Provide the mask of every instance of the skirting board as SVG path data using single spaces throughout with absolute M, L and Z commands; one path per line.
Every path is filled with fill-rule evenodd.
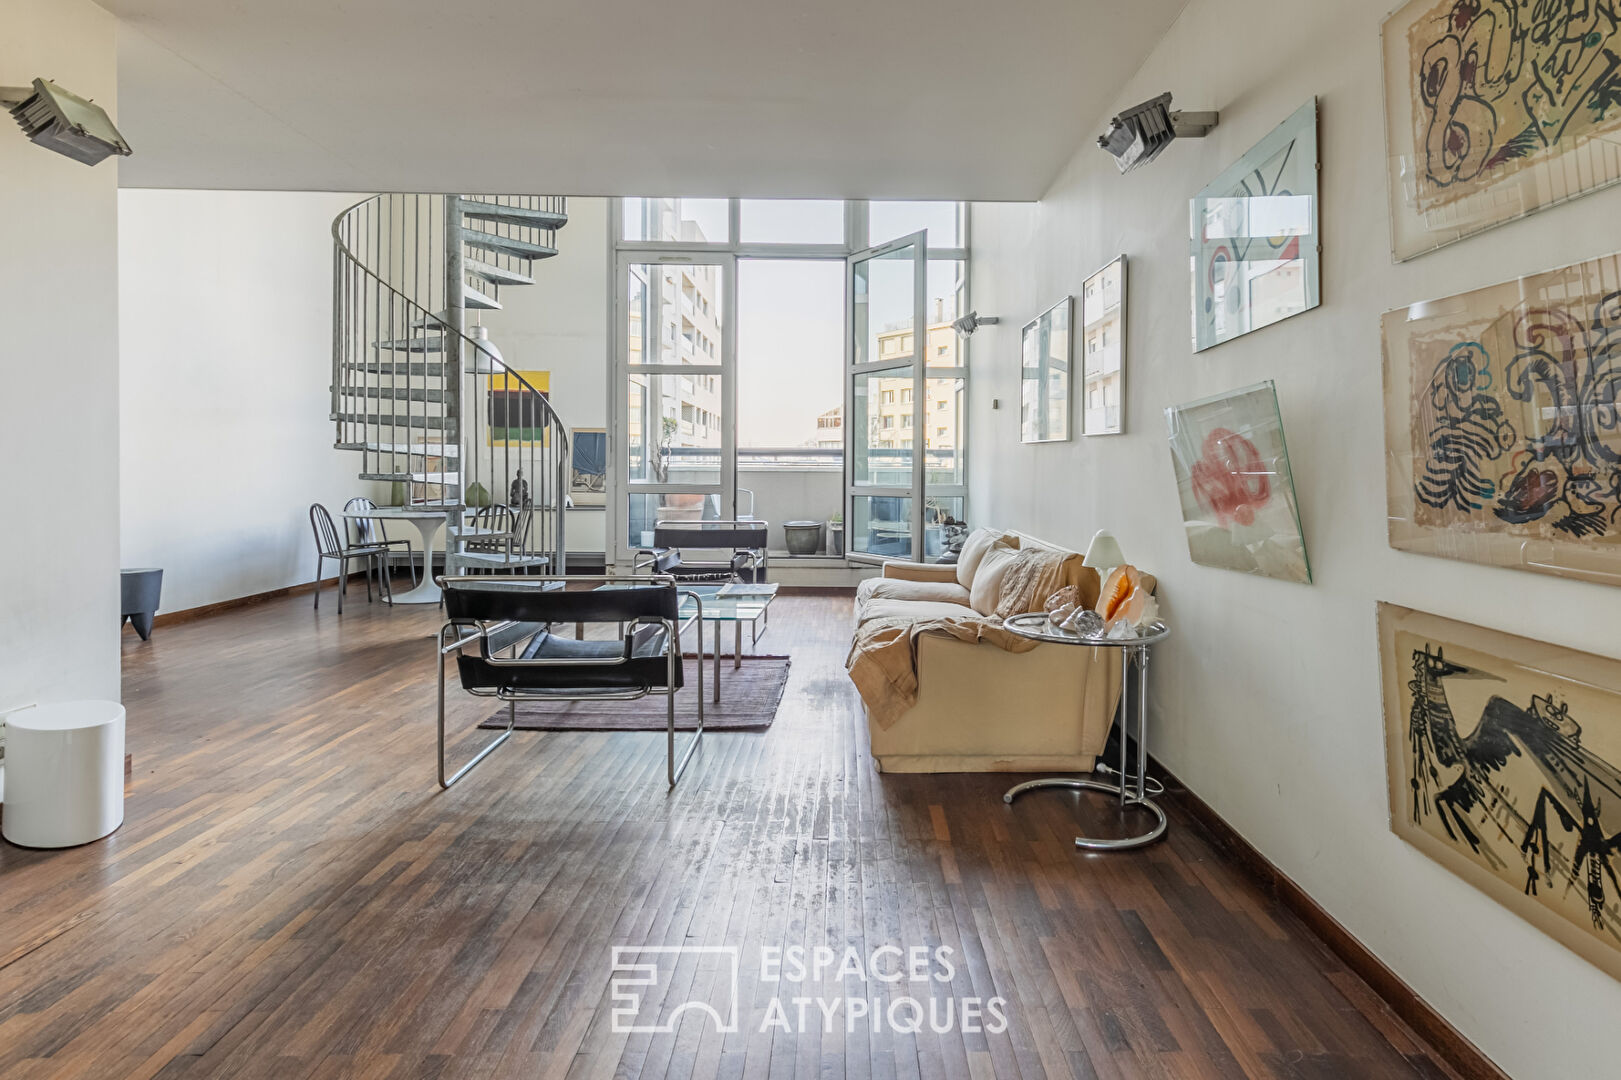
M 169 612 L 160 612 L 154 617 L 153 624 L 155 628 L 191 621 L 238 608 L 255 605 L 280 597 L 311 593 L 317 586 L 316 582 L 301 583 L 192 608 Z M 349 574 L 351 583 L 365 584 L 366 571 L 353 571 Z M 323 578 L 319 583 L 319 588 L 337 587 L 339 578 Z
M 1260 886 L 1300 918 L 1350 970 L 1363 979 L 1403 1022 L 1426 1041 L 1465 1080 L 1511 1080 L 1505 1073 L 1311 897 L 1230 826 L 1225 820 L 1156 760 L 1153 765 L 1166 786 L 1167 798 L 1207 830 L 1222 849 Z

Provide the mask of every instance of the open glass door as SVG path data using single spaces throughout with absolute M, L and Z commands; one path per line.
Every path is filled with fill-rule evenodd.
M 846 532 L 848 555 L 853 560 L 921 559 L 924 548 L 925 437 L 921 419 L 925 392 L 927 232 L 918 232 L 852 255 L 847 259 L 846 316 Z
M 623 380 L 617 395 L 616 449 L 621 483 L 613 545 L 616 559 L 628 562 L 640 548 L 649 547 L 657 521 L 734 519 L 736 515 L 735 391 L 733 369 L 735 258 L 721 254 L 681 256 L 622 253 L 617 260 Z

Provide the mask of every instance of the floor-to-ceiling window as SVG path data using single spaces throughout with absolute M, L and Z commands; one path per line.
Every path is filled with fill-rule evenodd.
M 772 546 L 781 550 L 785 520 L 823 522 L 824 557 L 837 546 L 856 557 L 916 556 L 915 545 L 894 542 L 908 522 L 896 498 L 856 498 L 846 454 L 855 453 L 891 481 L 898 461 L 921 461 L 923 555 L 933 558 L 945 550 L 949 525 L 967 516 L 963 480 L 965 347 L 951 326 L 966 302 L 967 222 L 962 204 L 823 200 L 628 198 L 617 201 L 612 228 L 617 289 L 613 334 L 614 462 L 610 470 L 610 555 L 623 562 L 648 540 L 655 520 L 750 517 L 772 521 Z M 921 375 L 873 407 L 852 397 L 847 303 L 852 285 L 849 258 L 874 242 L 926 230 L 928 249 L 921 333 L 912 308 L 874 329 L 877 348 L 917 353 Z M 845 421 L 859 409 L 864 430 L 853 433 Z

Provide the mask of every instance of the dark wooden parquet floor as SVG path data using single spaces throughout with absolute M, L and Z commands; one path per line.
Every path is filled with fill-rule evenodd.
M 841 671 L 851 602 L 840 596 L 784 596 L 760 648 L 794 655 L 790 683 L 776 726 L 764 733 L 714 733 L 674 794 L 663 785 L 663 736 L 655 733 L 521 733 L 450 792 L 438 791 L 433 774 L 433 609 L 325 605 L 317 616 L 304 595 L 159 629 L 148 645 L 125 632 L 124 683 L 135 768 L 122 829 L 102 843 L 51 854 L 0 846 L 0 1075 L 10 1080 L 50 1077 L 791 1077 L 928 1078 L 1435 1077 L 1452 1075 L 1295 918 L 1257 890 L 1179 813 L 1168 842 L 1134 854 L 1082 855 L 1071 846 L 1076 816 L 1103 830 L 1114 812 L 1060 792 L 1002 804 L 1011 776 L 885 776 L 874 771 L 856 698 Z M 834 977 L 801 987 L 764 980 L 753 957 L 764 947 L 799 944 L 866 953 L 882 944 L 951 948 L 954 978 L 925 992 L 937 998 L 1005 997 L 1006 1030 L 902 1032 L 846 1022 L 765 1025 L 774 995 L 876 996 L 880 1009 L 899 986 Z M 615 1034 L 609 985 L 613 945 L 730 944 L 742 947 L 740 1031 L 723 1035 L 693 1010 L 668 1034 Z M 685 991 L 717 987 L 713 966 L 689 964 L 649 996 L 668 1010 Z M 490 703 L 459 699 L 452 710 L 466 749 Z

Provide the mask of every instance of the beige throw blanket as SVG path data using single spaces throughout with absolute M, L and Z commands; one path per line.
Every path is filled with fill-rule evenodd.
M 889 728 L 916 703 L 918 692 L 917 665 L 918 638 L 927 633 L 941 633 L 967 642 L 989 644 L 1017 654 L 1035 649 L 1037 642 L 1010 632 L 1000 624 L 1004 616 L 1039 609 L 1049 595 L 1059 587 L 1065 553 L 1039 549 L 1024 550 L 1004 576 L 994 616 L 982 616 L 965 607 L 965 614 L 924 619 L 886 618 L 868 620 L 858 627 L 845 665 L 872 719 L 882 728 Z

